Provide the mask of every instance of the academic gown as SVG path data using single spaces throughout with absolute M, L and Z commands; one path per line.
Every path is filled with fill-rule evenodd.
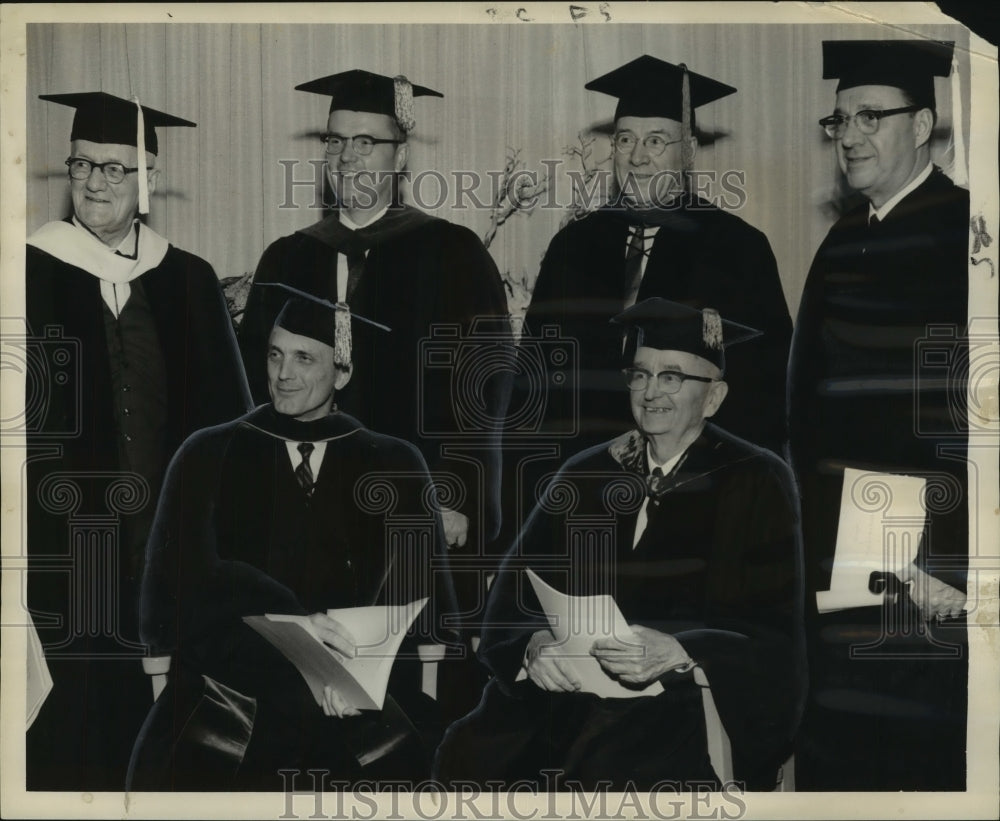
M 964 591 L 968 548 L 966 454 L 968 436 L 966 415 L 969 195 L 935 168 L 928 179 L 900 201 L 880 223 L 868 226 L 869 204 L 847 213 L 833 227 L 818 250 L 805 285 L 792 346 L 789 374 L 791 458 L 801 487 L 806 562 L 812 686 L 796 762 L 798 786 L 815 789 L 964 789 L 967 657 L 964 618 L 917 633 L 912 605 L 847 610 L 821 615 L 816 612 L 814 591 L 829 589 L 845 467 L 928 477 L 928 524 L 918 560 L 929 573 Z M 850 647 L 882 641 L 880 658 L 851 659 Z M 891 618 L 908 629 L 886 632 L 882 621 Z M 898 658 L 905 651 L 918 654 L 913 660 Z
M 786 444 L 785 376 L 792 327 L 774 256 L 765 235 L 742 220 L 704 201 L 687 195 L 674 208 L 634 212 L 618 206 L 606 206 L 563 228 L 551 241 L 542 263 L 526 316 L 509 416 L 519 421 L 512 426 L 512 444 L 529 428 L 536 430 L 533 445 L 559 446 L 559 455 L 534 460 L 512 475 L 517 459 L 506 458 L 510 469 L 505 477 L 505 510 L 513 509 L 515 493 L 522 503 L 522 521 L 512 523 L 511 539 L 535 504 L 546 475 L 551 475 L 568 456 L 607 440 L 631 424 L 622 379 L 622 328 L 609 321 L 625 309 L 626 253 L 631 223 L 660 226 L 651 244 L 636 302 L 655 297 L 718 310 L 722 317 L 761 330 L 764 336 L 726 350 L 726 379 L 731 389 L 715 420 L 721 428 L 783 455 Z M 546 328 L 559 329 L 555 338 Z
M 581 441 L 586 447 L 610 438 L 628 424 L 627 403 L 622 403 L 617 377 L 621 367 L 621 328 L 608 321 L 624 309 L 626 252 L 630 225 L 639 222 L 659 228 L 652 242 L 636 301 L 657 297 L 718 310 L 723 318 L 748 325 L 764 332 L 760 338 L 726 351 L 727 374 L 730 390 L 726 405 L 719 411 L 718 426 L 781 454 L 785 440 L 785 375 L 791 323 L 773 254 L 765 236 L 746 222 L 699 199 L 685 198 L 676 208 L 639 212 L 613 207 L 602 208 L 563 228 L 551 241 L 540 270 L 525 321 L 527 330 L 536 337 L 546 325 L 560 326 L 563 336 L 577 340 L 577 364 L 580 370 Z M 554 422 L 569 410 L 557 400 L 547 413 Z M 570 379 L 553 399 L 576 386 Z
M 430 505 L 428 474 L 420 454 L 408 443 L 369 431 L 343 412 L 307 424 L 279 415 L 267 404 L 238 420 L 197 433 L 182 445 L 167 474 L 150 540 L 143 586 L 142 634 L 155 653 L 174 655 L 170 683 L 160 700 L 180 713 L 166 725 L 171 732 L 184 721 L 182 706 L 191 700 L 182 684 L 205 675 L 214 683 L 255 702 L 247 721 L 253 732 L 225 768 L 191 772 L 186 758 L 163 764 L 152 747 L 178 744 L 175 736 L 156 737 L 162 724 L 148 721 L 133 766 L 139 780 L 173 784 L 176 789 L 282 789 L 278 768 L 328 768 L 334 777 L 357 777 L 361 770 L 346 739 L 356 737 L 382 714 L 366 710 L 360 718 L 327 718 L 295 667 L 241 619 L 245 616 L 271 613 L 305 615 L 333 608 L 405 603 L 433 594 L 439 600 L 427 606 L 413 629 L 413 639 L 443 640 L 434 628 L 440 597 L 447 596 L 445 555 L 439 519 Z M 325 441 L 328 445 L 310 498 L 297 483 L 285 441 Z M 405 709 L 419 690 L 419 667 L 413 646 L 397 655 L 390 689 Z M 415 756 L 401 776 L 420 776 L 425 765 Z
M 28 734 L 27 781 L 30 789 L 122 790 L 129 753 L 151 697 L 149 680 L 139 665 L 145 650 L 138 643 L 137 607 L 141 555 L 166 463 L 182 441 L 195 430 L 246 413 L 250 399 L 234 333 L 217 277 L 206 261 L 162 241 L 166 251 L 159 263 L 130 282 L 134 296 L 144 298 L 156 326 L 145 330 L 162 363 L 163 440 L 152 444 L 159 461 L 135 480 L 124 472 L 137 468 L 120 463 L 121 416 L 114 395 L 106 322 L 114 322 L 100 294 L 99 270 L 92 272 L 31 244 L 26 250 L 26 315 L 31 335 L 27 395 L 27 497 L 28 600 L 55 685 Z M 75 559 L 76 551 L 98 543 L 87 539 L 112 540 L 118 551 L 99 558 Z M 81 607 L 99 620 L 80 624 L 73 619 Z M 72 250 L 54 249 L 60 256 L 73 258 Z M 149 377 L 140 370 L 132 379 Z
M 318 223 L 271 243 L 259 262 L 238 336 L 251 388 L 258 401 L 266 401 L 266 350 L 271 327 L 288 294 L 281 289 L 257 287 L 264 283 L 281 282 L 337 303 L 337 255 L 367 252 L 362 275 L 346 300 L 353 312 L 390 327 L 389 333 L 375 330 L 361 322 L 352 322 L 354 378 L 338 396 L 338 405 L 370 429 L 401 438 L 418 446 L 436 480 L 451 473 L 459 482 L 441 482 L 444 505 L 468 515 L 473 529 L 469 543 L 492 539 L 499 525 L 499 436 L 508 395 L 513 353 L 505 292 L 493 259 L 471 231 L 407 206 L 393 207 L 377 221 L 354 232 L 342 226 L 336 213 Z M 443 456 L 445 445 L 455 452 Z
M 789 753 L 806 685 L 801 627 L 800 543 L 797 500 L 789 469 L 775 456 L 708 424 L 672 473 L 649 511 L 648 524 L 633 550 L 637 516 L 645 493 L 646 447 L 637 431 L 579 454 L 564 464 L 508 555 L 492 588 L 480 656 L 496 675 L 477 710 L 451 727 L 438 753 L 438 776 L 447 780 L 526 779 L 546 787 L 539 771 L 554 767 L 591 790 L 604 780 L 620 790 L 630 783 L 642 791 L 661 781 L 712 781 L 715 776 L 708 761 L 700 692 L 690 673 L 667 672 L 660 678 L 665 693 L 653 697 L 608 699 L 585 693 L 547 693 L 528 680 L 516 682 L 530 635 L 547 625 L 523 569 L 530 566 L 555 588 L 576 595 L 611 594 L 629 624 L 639 624 L 674 635 L 705 672 L 733 749 L 734 777 L 753 789 L 773 789 L 777 769 Z

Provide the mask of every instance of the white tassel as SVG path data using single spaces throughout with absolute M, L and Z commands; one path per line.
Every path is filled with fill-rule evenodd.
M 414 102 L 412 85 L 404 75 L 398 75 L 393 78 L 394 86 L 394 107 L 396 119 L 403 131 L 408 133 L 415 128 Z
M 138 97 L 133 95 L 131 99 L 137 105 L 137 141 L 136 141 L 138 156 L 138 193 L 139 197 L 138 210 L 141 215 L 149 214 L 149 196 L 147 174 L 144 119 L 143 110 Z
M 334 362 L 336 366 L 345 369 L 350 369 L 352 364 L 352 348 L 351 315 L 349 306 L 345 303 L 337 303 L 335 313 Z
M 681 145 L 682 168 L 685 178 L 692 171 L 694 155 L 692 141 L 692 137 L 690 79 L 688 70 L 685 64 L 681 63 L 679 67 L 682 69 L 682 107 L 681 111 L 682 119 L 682 129 L 681 136 L 683 141 Z
M 722 350 L 723 346 L 723 331 L 721 317 L 717 310 L 710 308 L 706 308 L 702 310 L 703 318 L 703 342 L 709 350 Z
M 955 184 L 962 187 L 967 187 L 969 182 L 964 140 L 963 115 L 963 108 L 961 102 L 961 87 L 957 57 L 953 55 L 951 77 L 952 115 L 953 155 L 952 167 L 950 175 Z

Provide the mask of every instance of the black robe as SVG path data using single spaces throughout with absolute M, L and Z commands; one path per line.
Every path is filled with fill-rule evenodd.
M 782 454 L 785 441 L 785 371 L 792 326 L 773 255 L 765 235 L 742 220 L 701 200 L 645 216 L 646 225 L 658 224 L 636 301 L 658 296 L 698 307 L 715 307 L 724 318 L 762 330 L 764 336 L 726 352 L 729 395 L 718 415 L 717 424 L 752 442 Z M 581 371 L 580 442 L 586 447 L 609 438 L 629 423 L 627 403 L 623 403 L 616 378 L 621 366 L 621 328 L 608 322 L 624 309 L 626 249 L 630 224 L 641 219 L 627 210 L 607 207 L 566 226 L 552 240 L 542 263 L 525 321 L 527 332 L 536 337 L 546 325 L 559 325 L 563 336 L 577 340 L 577 366 Z M 569 410 L 556 401 L 547 413 L 554 419 Z M 560 394 L 575 387 L 571 381 L 564 384 Z M 612 382 L 603 381 L 610 371 Z
M 152 695 L 139 661 L 146 651 L 138 643 L 137 610 L 141 555 L 160 483 L 171 454 L 192 431 L 244 414 L 251 404 L 231 322 L 217 278 L 208 262 L 170 245 L 160 264 L 133 280 L 133 290 L 141 289 L 153 317 L 163 368 L 165 423 L 160 447 L 161 467 L 143 478 L 148 495 L 119 462 L 118 428 L 105 323 L 109 320 L 97 277 L 38 248 L 28 246 L 25 284 L 28 327 L 35 339 L 28 351 L 39 356 L 28 378 L 27 427 L 28 601 L 55 685 L 28 734 L 27 782 L 30 789 L 121 790 L 129 753 Z M 104 551 L 120 551 L 88 559 L 73 557 L 89 543 L 79 529 L 100 531 Z M 83 625 L 73 620 L 78 607 L 94 616 Z M 140 547 L 137 556 L 126 556 L 128 544 Z
M 547 625 L 523 569 L 530 566 L 557 589 L 576 595 L 612 594 L 627 621 L 674 635 L 705 672 L 733 748 L 734 777 L 755 789 L 773 789 L 777 769 L 789 754 L 805 688 L 804 650 L 801 634 L 801 550 L 796 493 L 789 469 L 775 455 L 708 425 L 675 470 L 635 549 L 632 545 L 638 512 L 645 492 L 646 446 L 636 432 L 570 458 L 555 478 L 508 555 L 492 587 L 480 655 L 496 676 L 478 709 L 449 729 L 438 755 L 438 775 L 447 780 L 527 779 L 545 786 L 539 771 L 554 767 L 592 789 L 603 779 L 622 790 L 630 781 L 641 791 L 663 780 L 691 781 L 714 777 L 707 758 L 701 697 L 691 674 L 665 673 L 662 695 L 632 699 L 603 699 L 587 693 L 546 693 L 529 681 L 515 682 L 529 637 Z
M 525 319 L 505 449 L 505 528 L 512 538 L 534 505 L 545 479 L 566 457 L 610 438 L 632 423 L 624 397 L 621 328 L 608 321 L 623 310 L 626 286 L 625 256 L 631 222 L 660 225 L 652 244 L 636 301 L 658 296 L 698 307 L 714 307 L 725 318 L 763 331 L 763 336 L 726 351 L 729 396 L 714 420 L 721 428 L 783 455 L 786 441 L 785 382 L 791 323 L 774 256 L 765 235 L 742 220 L 703 201 L 685 199 L 675 209 L 646 212 L 641 218 L 626 209 L 608 206 L 566 226 L 553 238 L 543 260 Z M 526 439 L 536 451 L 557 445 L 560 453 L 525 464 L 519 475 L 512 474 L 519 460 L 512 456 Z M 521 520 L 509 522 L 518 500 L 521 504 Z M 530 458 L 523 448 L 516 455 Z M 555 337 L 546 328 L 559 329 Z
M 804 288 L 792 346 L 789 375 L 791 457 L 801 488 L 807 579 L 812 685 L 797 761 L 797 786 L 816 789 L 963 789 L 967 661 L 964 619 L 920 633 L 885 635 L 884 618 L 916 620 L 908 602 L 892 613 L 873 607 L 817 615 L 814 593 L 829 588 L 845 467 L 928 477 L 928 523 L 919 560 L 929 573 L 964 591 L 968 546 L 966 457 L 967 439 L 966 406 L 969 195 L 935 168 L 928 179 L 898 203 L 881 223 L 868 227 L 868 203 L 839 219 L 818 250 Z M 881 658 L 852 659 L 851 646 L 883 640 Z M 906 650 L 917 658 L 898 658 Z
M 145 772 L 142 779 L 158 778 L 204 789 L 249 788 L 282 789 L 277 767 L 327 767 L 335 777 L 355 777 L 361 771 L 344 739 L 344 721 L 353 727 L 379 721 L 379 712 L 343 720 L 325 717 L 296 668 L 242 620 L 243 616 L 276 613 L 305 615 L 333 608 L 405 603 L 434 594 L 412 631 L 414 640 L 443 641 L 449 637 L 437 628 L 439 599 L 448 595 L 446 555 L 424 460 L 409 443 L 371 432 L 341 412 L 306 424 L 280 415 L 268 404 L 233 422 L 199 432 L 183 443 L 167 474 L 149 544 L 143 587 L 142 635 L 156 654 L 173 654 L 171 681 L 156 707 L 164 711 L 189 699 L 180 683 L 202 675 L 257 702 L 252 738 L 232 781 L 223 772 L 186 772 L 184 760 L 171 762 L 174 776 Z M 295 479 L 285 440 L 328 442 L 311 499 Z M 405 705 L 419 698 L 419 666 L 412 648 L 397 655 L 390 691 Z M 156 757 L 148 746 L 176 742 L 169 734 L 166 740 L 143 737 L 136 749 L 147 762 Z M 419 776 L 427 766 L 414 759 L 409 775 Z
M 337 252 L 367 250 L 363 274 L 347 301 L 354 312 L 391 328 L 386 334 L 359 323 L 353 323 L 354 378 L 338 396 L 338 406 L 372 430 L 399 437 L 418 446 L 436 480 L 452 473 L 460 485 L 443 480 L 445 506 L 465 513 L 471 522 L 470 544 L 492 539 L 499 525 L 499 435 L 507 399 L 512 354 L 506 297 L 496 266 L 479 239 L 467 229 L 405 206 L 392 208 L 378 221 L 353 232 L 341 226 L 337 214 L 271 244 L 260 259 L 238 336 L 252 391 L 259 401 L 266 401 L 266 349 L 273 321 L 288 295 L 280 289 L 256 287 L 263 283 L 280 282 L 337 302 Z

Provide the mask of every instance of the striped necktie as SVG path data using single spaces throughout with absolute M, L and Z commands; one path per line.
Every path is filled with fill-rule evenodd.
M 307 496 L 311 497 L 314 489 L 314 477 L 309 460 L 314 448 L 313 443 L 307 442 L 303 442 L 296 447 L 302 456 L 302 460 L 299 465 L 295 468 L 294 474 L 300 486 L 305 492 Z
M 345 301 L 349 303 L 358 284 L 363 275 L 366 263 L 366 256 L 363 248 L 358 244 L 352 244 L 345 254 L 348 266 L 348 278 L 346 286 L 346 292 Z
M 659 504 L 659 496 L 661 495 L 664 484 L 665 477 L 661 468 L 657 465 L 646 479 L 647 485 L 647 494 L 651 504 L 655 506 Z
M 626 287 L 624 305 L 625 309 L 633 306 L 636 302 L 642 279 L 642 261 L 645 249 L 644 244 L 644 229 L 642 225 L 637 225 L 634 229 L 628 245 L 625 263 L 625 279 Z

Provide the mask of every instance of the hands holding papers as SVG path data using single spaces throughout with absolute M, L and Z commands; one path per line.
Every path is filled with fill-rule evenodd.
M 866 606 L 881 605 L 884 595 L 869 588 L 869 578 L 873 572 L 898 573 L 910 564 L 916 553 L 916 546 L 924 527 L 926 512 L 921 502 L 926 483 L 923 478 L 868 472 L 846 467 L 844 474 L 833 569 L 830 590 L 816 592 L 819 613 Z
M 567 659 L 560 657 L 560 649 L 551 631 L 546 629 L 535 632 L 529 641 L 526 651 L 524 669 L 531 680 L 540 688 L 552 692 L 577 692 L 581 686 L 580 677 L 574 671 Z
M 318 612 L 307 617 L 315 632 L 316 637 L 348 658 L 354 658 L 356 654 L 356 640 L 351 632 L 342 624 L 324 612 Z
M 611 596 L 569 596 L 554 589 L 528 568 L 526 573 L 552 628 L 535 632 L 529 641 L 522 678 L 527 676 L 540 688 L 554 692 L 583 691 L 603 697 L 629 698 L 658 695 L 664 690 L 656 678 L 667 670 L 684 663 L 688 656 L 671 636 L 639 626 L 629 626 Z M 666 666 L 668 658 L 676 662 Z
M 967 597 L 965 593 L 950 585 L 929 575 L 913 564 L 896 573 L 902 582 L 912 582 L 910 589 L 910 597 L 917 606 L 924 620 L 951 618 L 959 617 L 964 611 Z
M 909 585 L 909 594 L 925 620 L 958 616 L 964 611 L 966 596 L 963 592 L 929 575 L 914 564 L 925 525 L 926 513 L 923 500 L 926 492 L 926 478 L 869 472 L 845 468 L 834 562 L 830 589 L 816 593 L 818 610 L 823 613 L 844 609 L 882 604 L 884 593 L 872 591 L 869 581 L 873 573 L 892 573 L 905 585 Z
M 361 715 L 360 710 L 354 707 L 349 706 L 343 695 L 332 685 L 326 685 L 324 688 L 324 700 L 322 705 L 325 716 L 334 716 L 341 718 Z
M 347 628 L 323 612 L 318 612 L 307 617 L 317 636 L 325 645 L 336 650 L 347 658 L 354 658 L 356 654 L 356 640 Z M 323 692 L 323 700 L 322 707 L 325 715 L 340 717 L 361 715 L 357 708 L 349 706 L 343 695 L 332 685 L 325 685 Z
M 614 638 L 600 639 L 594 642 L 591 652 L 604 670 L 621 681 L 631 684 L 647 684 L 671 670 L 689 667 L 692 661 L 683 647 L 672 635 L 639 625 L 630 625 L 636 641 L 626 644 Z
M 442 521 L 446 543 L 449 549 L 464 547 L 467 541 L 469 518 L 463 514 L 457 511 L 441 507 Z
M 340 717 L 357 715 L 359 710 L 382 710 L 389 677 L 396 655 L 408 629 L 428 600 L 424 598 L 405 605 L 346 608 L 306 616 L 282 615 L 246 616 L 243 620 L 280 650 L 299 670 L 325 714 Z

